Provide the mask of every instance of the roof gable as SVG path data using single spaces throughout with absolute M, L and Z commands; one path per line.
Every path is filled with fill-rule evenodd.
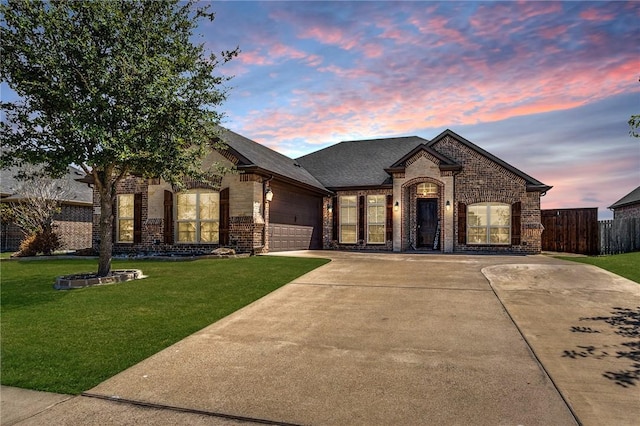
M 442 154 L 434 150 L 425 144 L 423 144 L 418 146 L 397 161 L 385 170 L 389 173 L 397 171 L 404 171 L 409 161 L 415 156 L 423 153 L 435 159 L 436 165 L 437 163 L 441 171 L 448 170 L 461 170 L 461 165 Z
M 636 188 L 616 202 L 607 208 L 614 209 L 634 204 L 640 204 L 640 186 Z
M 277 175 L 293 183 L 299 183 L 303 185 L 328 194 L 327 189 L 310 173 L 305 169 L 296 161 L 254 141 L 231 131 L 227 129 L 221 128 L 221 133 L 220 137 L 227 145 L 227 149 L 237 160 L 236 169 L 246 171 L 255 170 L 270 174 Z
M 525 180 L 528 191 L 536 191 L 545 192 L 552 188 L 552 186 L 548 186 L 502 160 L 457 134 L 449 129 L 446 129 L 427 144 L 427 146 L 435 149 L 435 145 L 447 137 L 451 137 L 468 148 L 487 158 L 493 162 L 498 164 L 511 172 Z

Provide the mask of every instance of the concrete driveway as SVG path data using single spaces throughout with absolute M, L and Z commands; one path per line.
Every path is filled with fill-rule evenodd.
M 614 305 L 640 307 L 640 286 L 611 274 L 545 257 L 378 254 L 326 252 L 301 252 L 306 256 L 330 257 L 332 262 L 298 279 L 262 299 L 191 336 L 95 387 L 82 396 L 60 403 L 18 424 L 38 424 L 55 419 L 58 424 L 229 424 L 242 422 L 313 425 L 409 425 L 432 424 L 515 425 L 630 424 L 638 418 L 637 382 L 625 387 L 602 375 L 605 371 L 628 367 L 628 361 L 611 356 L 594 366 L 579 355 L 581 340 L 597 333 L 575 333 L 570 327 L 579 325 L 584 312 L 608 313 Z M 565 310 L 564 304 L 574 303 L 565 287 L 577 285 L 572 273 L 598 276 L 598 285 L 620 297 L 614 301 L 603 289 L 599 299 L 583 291 L 593 301 L 582 309 Z M 555 302 L 553 286 L 542 277 L 559 267 L 555 279 L 569 283 L 560 287 L 566 298 Z M 600 399 L 585 397 L 582 386 L 590 393 L 606 392 Z M 570 374 L 585 367 L 590 373 Z M 483 273 L 495 282 L 494 289 Z M 614 412 L 626 408 L 621 416 Z

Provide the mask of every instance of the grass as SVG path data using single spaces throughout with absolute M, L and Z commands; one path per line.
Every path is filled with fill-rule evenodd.
M 632 252 L 623 254 L 603 256 L 587 257 L 565 257 L 559 256 L 561 259 L 584 263 L 591 264 L 619 275 L 629 279 L 638 283 L 640 283 L 640 252 Z
M 56 276 L 96 270 L 96 260 L 0 261 L 1 283 L 0 287 L 1 305 L 0 335 L 1 339 L 1 380 L 4 385 L 61 393 L 78 394 L 191 334 L 260 298 L 305 273 L 327 262 L 321 259 L 274 257 L 250 257 L 252 258 L 200 260 L 187 262 L 135 261 L 114 261 L 113 267 L 117 269 L 141 269 L 148 278 L 115 285 L 90 287 L 71 291 L 56 291 L 52 286 Z

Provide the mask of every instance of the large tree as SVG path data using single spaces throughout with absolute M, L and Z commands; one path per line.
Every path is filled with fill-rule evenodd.
M 186 175 L 197 176 L 202 174 L 201 159 L 211 145 L 217 144 L 216 131 L 223 114 L 217 109 L 226 98 L 228 77 L 214 74 L 214 69 L 238 55 L 238 48 L 217 55 L 207 53 L 204 44 L 193 42 L 194 31 L 202 20 L 213 20 L 215 14 L 191 1 L 186 3 L 175 0 L 113 1 L 43 0 L 7 0 L 0 5 L 2 22 L 0 26 L 1 51 L 0 76 L 18 94 L 18 101 L 1 103 L 4 114 L 0 129 L 3 148 L 2 165 L 40 164 L 52 175 L 61 175 L 71 163 L 81 166 L 92 179 L 100 199 L 100 237 L 98 275 L 103 276 L 110 274 L 113 239 L 112 235 L 116 187 L 119 181 L 129 174 L 158 177 L 174 183 Z

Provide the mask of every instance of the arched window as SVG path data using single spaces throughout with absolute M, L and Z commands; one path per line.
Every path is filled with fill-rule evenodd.
M 426 182 L 418 184 L 417 188 L 417 192 L 418 196 L 422 196 L 433 195 L 438 193 L 438 188 L 436 184 L 428 182 Z
M 186 192 L 181 192 L 176 195 L 176 205 L 177 243 L 194 243 L 219 244 L 219 222 L 220 212 L 219 193 L 208 190 L 193 190 Z
M 467 244 L 490 245 L 508 245 L 511 241 L 511 205 L 502 203 L 478 203 L 467 206 Z

